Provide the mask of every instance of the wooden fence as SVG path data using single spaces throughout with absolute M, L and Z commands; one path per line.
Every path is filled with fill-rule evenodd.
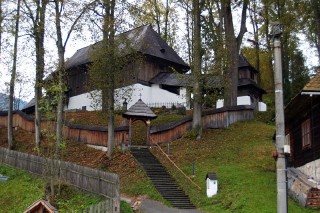
M 86 143 L 99 146 L 107 146 L 108 130 L 104 127 L 92 126 L 78 125 L 72 124 L 65 122 L 63 129 L 63 138 L 68 139 L 75 141 Z M 27 131 L 35 132 L 34 118 L 20 111 L 14 111 L 13 116 L 13 127 L 19 127 Z M 115 135 L 114 133 L 115 141 L 115 145 L 117 146 L 124 142 L 128 141 L 128 126 L 119 127 L 115 128 Z M 55 132 L 56 124 L 55 126 L 55 121 L 49 120 L 41 120 L 41 126 L 42 130 L 45 130 L 49 132 Z M 0 126 L 8 127 L 7 118 L 7 112 L 0 112 Z
M 254 118 L 254 109 L 250 106 L 237 106 L 233 107 L 215 109 L 208 111 L 203 112 L 202 115 L 203 128 L 225 128 L 236 122 L 241 121 L 250 120 Z M 150 136 L 152 143 L 157 143 L 157 144 L 169 142 L 181 137 L 186 131 L 191 130 L 192 126 L 192 117 L 188 116 L 178 121 L 163 125 L 157 126 L 152 126 L 150 130 L 151 134 Z
M 72 163 L 61 161 L 48 159 L 37 156 L 10 150 L 0 147 L 0 162 L 25 170 L 38 175 L 58 178 L 70 184 L 88 192 L 104 196 L 111 201 L 112 212 L 119 212 L 120 207 L 119 182 L 119 176 L 115 174 L 77 165 Z
M 238 121 L 252 120 L 254 116 L 254 109 L 250 106 L 236 106 L 232 107 L 215 109 L 203 112 L 202 116 L 203 128 L 225 128 Z M 103 146 L 107 147 L 107 141 L 108 133 L 107 128 L 94 126 L 87 126 L 65 123 L 63 130 L 63 136 L 68 139 L 93 145 Z M 169 142 L 181 137 L 192 128 L 192 116 L 188 116 L 178 121 L 158 126 L 151 126 L 150 133 L 151 142 L 152 141 L 157 144 Z M 34 132 L 34 125 L 33 118 L 20 111 L 15 111 L 13 118 L 13 125 L 18 126 L 28 131 Z M 115 128 L 115 146 L 118 146 L 122 143 L 128 144 L 128 126 L 123 126 Z M 52 121 L 42 121 L 42 128 L 54 131 L 55 127 L 55 123 Z M 0 126 L 3 126 L 7 127 L 7 113 L 0 113 Z

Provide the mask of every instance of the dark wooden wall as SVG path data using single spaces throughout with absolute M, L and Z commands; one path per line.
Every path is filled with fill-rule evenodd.
M 161 72 L 170 72 L 172 71 L 170 67 L 172 67 L 179 72 L 183 72 L 182 68 L 177 65 L 171 63 L 154 57 L 148 56 L 142 56 L 138 57 L 131 62 L 125 65 L 121 71 L 121 74 L 116 76 L 117 80 L 116 85 L 117 88 L 130 85 L 134 83 L 141 82 L 147 83 L 158 74 Z M 90 76 L 90 72 L 85 64 L 81 66 L 72 68 L 68 70 L 68 89 L 69 87 L 68 97 L 79 95 L 90 91 L 88 85 Z M 94 89 L 92 86 L 90 90 Z
M 87 70 L 85 66 L 80 66 L 82 67 L 73 68 L 68 71 L 68 89 L 69 87 L 68 96 L 70 97 L 74 96 L 88 92 L 87 81 L 88 83 L 88 74 Z
M 245 78 L 254 80 L 256 83 L 257 78 L 256 80 L 256 73 L 251 70 L 247 67 L 241 67 L 240 69 L 239 67 L 238 76 L 239 74 L 239 79 Z
M 292 119 L 286 123 L 286 134 L 290 133 L 290 138 L 291 154 L 290 161 L 293 166 L 298 167 L 315 160 L 320 158 L 320 97 L 315 96 L 309 97 L 300 105 L 304 105 L 304 107 L 300 108 L 300 111 L 297 111 L 294 116 L 291 115 Z M 302 136 L 301 123 L 308 118 L 312 119 L 311 120 L 311 144 L 310 148 L 303 148 L 302 143 Z

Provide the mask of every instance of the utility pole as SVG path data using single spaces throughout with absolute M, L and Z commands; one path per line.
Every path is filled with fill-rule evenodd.
M 277 23 L 272 26 L 273 41 L 274 51 L 274 71 L 275 93 L 275 100 L 276 122 L 276 138 L 277 160 L 276 164 L 277 170 L 277 213 L 288 213 L 287 182 L 286 157 L 284 152 L 285 138 L 284 112 L 283 97 L 282 72 L 281 42 L 280 39 L 281 32 L 281 28 L 279 23 Z

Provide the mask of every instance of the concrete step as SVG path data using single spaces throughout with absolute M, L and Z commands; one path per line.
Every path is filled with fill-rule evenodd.
M 173 207 L 181 209 L 195 209 L 195 206 L 191 202 L 188 196 L 184 192 L 177 184 L 171 176 L 167 171 L 165 167 L 159 162 L 147 148 L 131 148 L 131 154 L 135 157 L 146 173 L 146 174 L 152 182 L 158 191 Z

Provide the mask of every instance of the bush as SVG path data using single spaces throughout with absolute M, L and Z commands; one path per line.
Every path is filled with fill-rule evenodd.
M 120 213 L 134 213 L 130 205 L 124 201 L 121 201 L 120 204 Z

